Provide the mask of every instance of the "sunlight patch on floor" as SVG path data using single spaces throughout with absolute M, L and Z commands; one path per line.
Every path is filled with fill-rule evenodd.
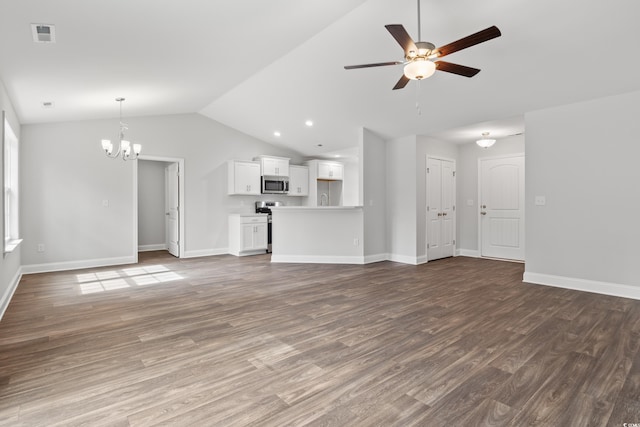
M 80 293 L 84 295 L 98 293 L 113 290 L 154 285 L 182 279 L 184 278 L 163 265 L 153 265 L 147 266 L 128 268 L 120 270 L 111 270 L 92 273 L 77 274 L 77 278 Z

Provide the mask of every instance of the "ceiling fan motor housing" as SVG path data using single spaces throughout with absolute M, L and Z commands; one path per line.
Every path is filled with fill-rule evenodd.
M 417 47 L 417 52 L 413 51 L 414 50 L 409 51 L 407 55 L 407 59 L 410 60 L 417 57 L 426 57 L 430 55 L 435 49 L 435 45 L 429 42 L 420 41 L 415 43 L 416 49 Z

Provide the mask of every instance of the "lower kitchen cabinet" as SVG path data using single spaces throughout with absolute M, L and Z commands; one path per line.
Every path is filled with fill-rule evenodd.
M 268 226 L 266 214 L 233 214 L 229 216 L 229 253 L 238 256 L 261 254 L 265 253 L 267 249 L 268 237 Z

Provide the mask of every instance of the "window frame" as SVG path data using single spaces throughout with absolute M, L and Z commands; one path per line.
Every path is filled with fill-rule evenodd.
M 4 247 L 3 254 L 5 255 L 15 250 L 22 241 L 20 237 L 19 220 L 19 144 L 18 138 L 8 122 L 5 111 L 2 111 L 2 117 L 1 128 L 2 136 L 3 192 L 2 203 L 3 219 L 2 223 Z

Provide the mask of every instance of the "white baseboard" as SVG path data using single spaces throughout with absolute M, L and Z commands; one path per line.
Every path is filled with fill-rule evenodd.
M 523 282 L 535 284 L 582 291 L 632 299 L 640 300 L 640 286 L 636 286 L 595 281 L 561 276 L 550 275 L 525 271 L 523 278 Z
M 294 255 L 273 255 L 272 253 L 271 262 L 276 263 L 313 263 L 336 264 L 365 264 L 365 259 L 361 256 L 318 256 L 300 255 L 302 256 Z
M 8 307 L 9 303 L 13 296 L 23 275 L 22 271 L 22 267 L 19 267 L 16 273 L 10 282 L 7 288 L 0 299 L 0 320 L 1 320 L 5 312 Z
M 396 262 L 413 265 L 418 265 L 422 263 L 427 262 L 426 257 L 422 258 L 423 257 L 414 257 L 403 255 L 393 254 L 389 254 L 388 259 L 389 261 Z
M 387 253 L 381 253 L 383 254 L 378 254 L 368 255 L 364 256 L 364 264 L 366 264 L 385 261 L 389 259 L 389 257 Z
M 464 256 L 468 257 L 479 258 L 480 254 L 478 250 L 461 249 L 457 249 L 456 252 L 456 256 Z
M 73 270 L 98 267 L 119 265 L 128 264 L 133 264 L 137 262 L 136 257 L 132 256 L 130 257 L 122 257 L 99 259 L 84 260 L 64 262 L 39 264 L 23 265 L 22 268 L 22 273 L 25 274 L 41 273 L 58 271 Z
M 152 245 L 139 245 L 138 248 L 138 252 L 156 251 L 159 250 L 166 250 L 168 249 L 166 244 L 154 244 Z
M 224 255 L 229 253 L 228 248 L 222 248 L 220 249 L 211 249 L 199 250 L 185 251 L 181 258 L 191 258 L 209 256 L 220 255 Z

